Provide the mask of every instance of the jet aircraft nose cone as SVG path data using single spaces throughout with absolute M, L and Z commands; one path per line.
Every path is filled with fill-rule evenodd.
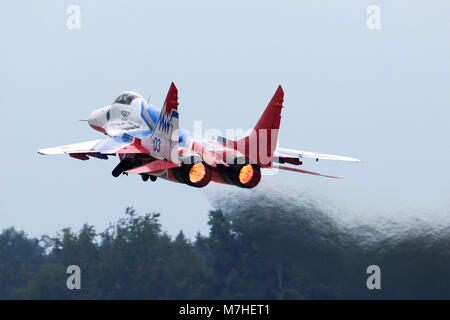
M 94 129 L 101 132 L 105 132 L 104 128 L 108 120 L 108 109 L 109 108 L 105 107 L 104 108 L 98 109 L 94 111 L 89 115 L 88 120 L 88 124 Z

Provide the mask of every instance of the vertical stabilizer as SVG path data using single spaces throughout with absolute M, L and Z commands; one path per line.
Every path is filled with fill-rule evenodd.
M 273 153 L 276 147 L 277 143 L 281 117 L 281 111 L 283 107 L 284 91 L 280 85 L 258 121 L 250 135 L 234 143 L 234 149 L 245 155 L 249 159 L 253 162 L 258 164 L 262 167 L 271 167 L 273 162 Z
M 154 158 L 163 159 L 171 160 L 171 149 L 178 144 L 179 140 L 178 102 L 178 91 L 173 82 L 170 87 L 162 109 L 161 110 L 153 132 L 149 139 L 145 143 L 146 147 Z

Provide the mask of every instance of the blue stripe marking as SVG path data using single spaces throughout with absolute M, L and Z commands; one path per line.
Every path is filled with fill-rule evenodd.
M 181 147 L 185 147 L 189 136 L 191 136 L 190 134 L 184 127 L 180 126 L 179 127 L 179 134 L 181 141 L 179 139 L 179 143 Z
M 217 138 L 218 143 L 219 142 L 225 144 L 227 143 L 227 139 L 225 137 L 219 136 Z
M 155 124 L 156 124 L 158 118 L 157 111 L 150 108 L 150 105 L 147 109 L 147 112 L 150 117 Z
M 102 139 L 93 146 L 90 150 L 91 151 L 93 151 L 98 148 L 99 145 L 103 143 L 106 139 L 110 139 L 108 138 L 104 139 Z
M 122 141 L 128 143 L 128 142 L 132 142 L 133 141 L 133 137 L 127 133 L 124 133 L 122 136 Z
M 131 132 L 127 133 L 128 135 L 139 138 L 143 138 L 151 134 L 152 132 L 152 130 L 146 130 L 148 131 L 143 131 Z
M 144 103 L 142 100 L 141 105 L 141 116 L 144 121 L 150 129 L 152 128 L 150 124 L 147 120 L 144 115 Z
M 99 151 L 100 152 L 105 153 L 110 150 L 113 149 L 115 149 L 121 145 L 125 144 L 123 141 L 122 136 L 114 136 L 116 137 L 112 137 L 105 145 L 103 145 Z
M 171 116 L 168 120 L 165 116 L 165 112 L 161 112 L 159 116 L 159 117 L 155 131 L 158 130 L 163 132 L 166 134 L 168 134 L 170 127 L 172 117 Z

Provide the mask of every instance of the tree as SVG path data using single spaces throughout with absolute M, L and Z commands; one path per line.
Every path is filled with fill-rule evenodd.
M 13 227 L 5 230 L 0 234 L 0 299 L 19 298 L 29 298 L 28 293 L 21 290 L 32 279 L 34 274 L 39 268 L 40 264 L 44 261 L 43 248 L 40 247 L 37 239 L 28 239 L 25 233 L 16 231 Z

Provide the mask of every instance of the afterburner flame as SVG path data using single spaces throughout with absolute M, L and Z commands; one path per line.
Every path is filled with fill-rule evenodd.
M 205 166 L 201 163 L 197 163 L 192 166 L 189 172 L 189 178 L 192 183 L 196 183 L 200 181 L 205 177 L 206 171 Z
M 242 167 L 239 173 L 239 179 L 240 183 L 244 184 L 244 185 L 248 183 L 252 178 L 254 174 L 254 172 L 253 168 L 251 164 L 247 164 Z

